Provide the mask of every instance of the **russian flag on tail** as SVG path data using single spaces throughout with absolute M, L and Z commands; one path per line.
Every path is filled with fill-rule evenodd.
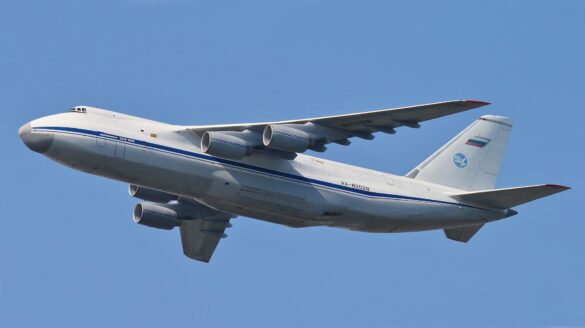
M 485 147 L 491 140 L 492 139 L 480 137 L 479 136 L 475 136 L 475 137 L 468 139 L 466 143 L 464 144 L 476 147 L 481 148 Z

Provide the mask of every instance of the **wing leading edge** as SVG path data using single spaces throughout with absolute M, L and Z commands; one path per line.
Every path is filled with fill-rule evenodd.
M 208 144 L 201 144 L 203 151 L 222 157 L 241 158 L 250 154 L 255 150 L 271 149 L 284 152 L 297 153 L 310 149 L 317 151 L 326 151 L 325 145 L 331 143 L 350 145 L 349 139 L 355 137 L 370 140 L 374 138 L 374 133 L 380 132 L 394 134 L 397 128 L 403 127 L 418 128 L 421 122 L 483 106 L 490 103 L 471 100 L 458 100 L 451 101 L 349 114 L 293 120 L 270 122 L 220 125 L 183 126 L 183 131 L 195 134 Z M 218 150 L 222 145 L 224 149 L 231 147 L 227 152 L 219 150 L 221 154 L 214 154 L 214 150 Z M 224 152 L 229 156 L 221 156 Z M 214 140 L 218 146 L 214 147 Z

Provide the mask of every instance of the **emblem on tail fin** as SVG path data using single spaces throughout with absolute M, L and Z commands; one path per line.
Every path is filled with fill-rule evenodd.
M 480 148 L 482 148 L 488 144 L 491 140 L 492 139 L 476 136 L 473 138 L 471 138 L 464 144 Z
M 456 166 L 460 168 L 464 168 L 468 165 L 468 161 L 465 155 L 461 153 L 456 153 L 453 158 L 453 161 Z

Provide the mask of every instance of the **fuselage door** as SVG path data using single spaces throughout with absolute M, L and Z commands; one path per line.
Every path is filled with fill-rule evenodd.
M 98 146 L 99 148 L 100 146 L 100 148 L 105 146 L 106 140 L 104 136 L 100 135 L 99 135 L 97 136 L 96 137 L 96 142 Z
M 125 144 L 121 142 L 116 142 L 115 155 L 116 158 L 124 158 L 125 154 Z
M 96 140 L 97 146 L 100 152 L 107 155 L 114 157 L 114 156 L 118 157 L 119 150 L 123 158 L 124 154 L 124 151 L 126 150 L 122 149 L 118 150 L 117 142 L 113 140 L 106 135 L 102 133 L 100 133 L 96 136 Z

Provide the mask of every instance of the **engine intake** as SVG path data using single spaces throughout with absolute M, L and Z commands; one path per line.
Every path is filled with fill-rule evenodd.
M 179 214 L 173 209 L 165 206 L 145 203 L 140 203 L 135 206 L 133 213 L 133 218 L 134 222 L 140 224 L 151 227 L 161 229 L 170 230 L 177 226 L 179 226 L 181 222 L 179 218 Z
M 306 132 L 289 126 L 281 125 L 267 125 L 263 132 L 263 144 L 267 147 L 287 152 L 301 153 L 307 150 L 310 144 L 310 135 Z
M 212 131 L 208 131 L 203 134 L 201 141 L 201 148 L 204 153 L 224 158 L 239 160 L 250 154 L 250 146 L 247 141 L 227 133 Z
M 136 185 L 129 185 L 129 192 L 130 196 L 138 198 L 146 201 L 164 204 L 168 203 L 173 200 L 177 200 L 177 196 L 172 194 Z

